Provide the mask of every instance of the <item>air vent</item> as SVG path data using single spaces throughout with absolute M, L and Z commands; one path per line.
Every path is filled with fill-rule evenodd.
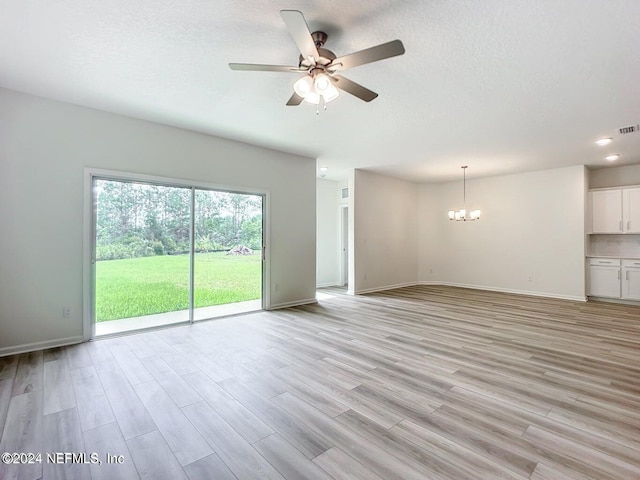
M 637 132 L 640 130 L 640 125 L 630 125 L 632 126 L 627 126 L 620 128 L 619 129 L 619 134 L 627 134 Z
M 341 192 L 343 200 L 344 199 L 349 197 L 349 189 L 347 188 L 342 188 Z

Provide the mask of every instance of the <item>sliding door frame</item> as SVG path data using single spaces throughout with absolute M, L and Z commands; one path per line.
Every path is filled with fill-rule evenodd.
M 270 309 L 271 302 L 269 281 L 270 277 L 270 221 L 270 194 L 267 190 L 193 181 L 159 176 L 100 169 L 87 167 L 84 171 L 83 240 L 83 339 L 87 341 L 95 338 L 95 286 L 96 230 L 96 202 L 93 186 L 94 180 L 110 180 L 114 181 L 147 183 L 169 187 L 186 188 L 191 189 L 191 203 L 190 242 L 191 246 L 190 267 L 189 324 L 193 324 L 194 288 L 194 226 L 195 190 L 199 189 L 212 191 L 261 196 L 262 200 L 261 301 L 261 309 L 266 310 Z

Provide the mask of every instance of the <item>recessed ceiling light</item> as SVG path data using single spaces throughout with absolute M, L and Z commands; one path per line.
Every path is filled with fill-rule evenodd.
M 607 156 L 604 158 L 608 161 L 615 161 L 619 159 L 620 155 L 616 154 L 612 154 Z
M 606 138 L 602 138 L 598 139 L 595 143 L 600 146 L 605 146 L 611 143 L 612 139 L 613 138 L 608 137 Z

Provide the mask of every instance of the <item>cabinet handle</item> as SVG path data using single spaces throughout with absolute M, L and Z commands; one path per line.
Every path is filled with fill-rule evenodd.
M 629 272 L 627 269 L 626 274 L 626 279 L 628 282 L 629 278 Z
M 623 229 L 623 222 L 624 221 L 620 220 L 619 225 L 619 231 L 622 231 Z
M 621 273 L 619 269 L 618 271 L 618 278 L 620 281 L 621 277 Z

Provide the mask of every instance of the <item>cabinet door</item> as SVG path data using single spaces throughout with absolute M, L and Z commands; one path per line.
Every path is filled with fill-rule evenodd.
M 622 232 L 622 192 L 619 188 L 615 190 L 609 190 L 595 191 L 591 192 L 592 222 L 592 233 L 618 233 Z
M 640 300 L 640 268 L 622 268 L 622 298 L 629 299 Z
M 640 233 L 640 188 L 630 188 L 628 189 L 623 189 L 623 226 L 625 232 L 636 233 Z
M 596 296 L 605 297 L 620 298 L 621 294 L 621 286 L 620 273 L 621 271 L 619 267 L 615 267 L 592 265 L 589 268 L 589 295 Z

